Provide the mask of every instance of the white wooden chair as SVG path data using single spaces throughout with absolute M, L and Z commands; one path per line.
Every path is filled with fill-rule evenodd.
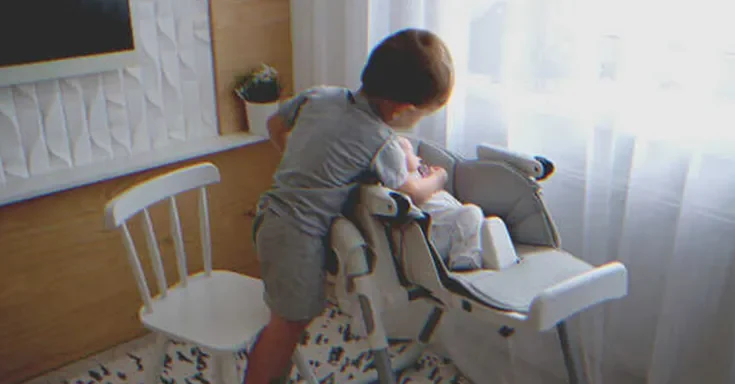
M 216 383 L 240 384 L 242 378 L 235 365 L 235 353 L 248 345 L 267 322 L 270 316 L 269 311 L 262 299 L 263 285 L 261 280 L 225 270 L 212 270 L 211 243 L 206 186 L 220 181 L 219 170 L 212 163 L 202 163 L 179 169 L 138 184 L 123 192 L 107 203 L 105 212 L 107 227 L 120 229 L 127 254 L 143 304 L 139 312 L 139 317 L 144 327 L 156 333 L 157 337 L 151 369 L 147 371 L 146 380 L 148 384 L 157 384 L 162 371 L 166 349 L 169 340 L 188 342 L 196 345 L 211 353 Z M 181 226 L 175 195 L 195 189 L 199 190 L 198 206 L 204 271 L 192 274 L 188 273 Z M 163 200 L 168 200 L 171 232 L 174 243 L 179 279 L 178 283 L 168 287 L 161 257 L 148 207 Z M 150 257 L 160 293 L 152 298 L 128 225 L 128 220 L 141 212 L 145 236 Z M 314 384 L 318 382 L 298 349 L 292 358 L 299 372 L 310 383 Z

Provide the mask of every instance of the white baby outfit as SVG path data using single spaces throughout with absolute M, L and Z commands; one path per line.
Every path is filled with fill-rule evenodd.
M 475 205 L 463 204 L 447 191 L 442 190 L 432 195 L 429 200 L 418 207 L 430 215 L 432 219 L 431 234 L 432 242 L 451 270 L 459 270 L 478 269 L 483 267 L 482 259 L 481 228 L 484 218 L 481 208 Z M 421 178 L 417 171 L 410 176 Z

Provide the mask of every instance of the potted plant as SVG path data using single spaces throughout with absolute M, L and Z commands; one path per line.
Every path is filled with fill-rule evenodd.
M 235 93 L 242 101 L 245 107 L 249 130 L 253 134 L 267 137 L 267 121 L 270 116 L 277 111 L 282 88 L 278 73 L 274 68 L 266 64 L 261 64 L 260 67 L 252 69 L 246 74 L 237 79 L 235 89 Z

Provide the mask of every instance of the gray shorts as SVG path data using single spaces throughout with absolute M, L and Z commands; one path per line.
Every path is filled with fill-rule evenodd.
M 261 268 L 261 276 L 265 286 L 264 299 L 272 312 L 289 321 L 308 321 L 322 314 L 325 308 L 325 275 L 324 264 L 326 253 L 325 239 L 302 232 L 289 221 L 280 217 L 267 209 L 256 220 L 253 227 L 258 257 Z

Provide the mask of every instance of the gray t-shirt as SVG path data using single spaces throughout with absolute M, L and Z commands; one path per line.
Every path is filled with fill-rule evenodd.
M 340 214 L 349 195 L 360 179 L 369 173 L 375 176 L 388 188 L 397 189 L 407 180 L 408 174 L 405 155 L 392 128 L 385 124 L 373 110 L 365 97 L 348 89 L 333 87 L 320 87 L 310 89 L 283 103 L 278 112 L 292 130 L 280 164 L 275 173 L 273 187 L 262 195 L 260 205 L 289 220 L 307 234 L 322 236 L 326 234 L 333 219 Z

